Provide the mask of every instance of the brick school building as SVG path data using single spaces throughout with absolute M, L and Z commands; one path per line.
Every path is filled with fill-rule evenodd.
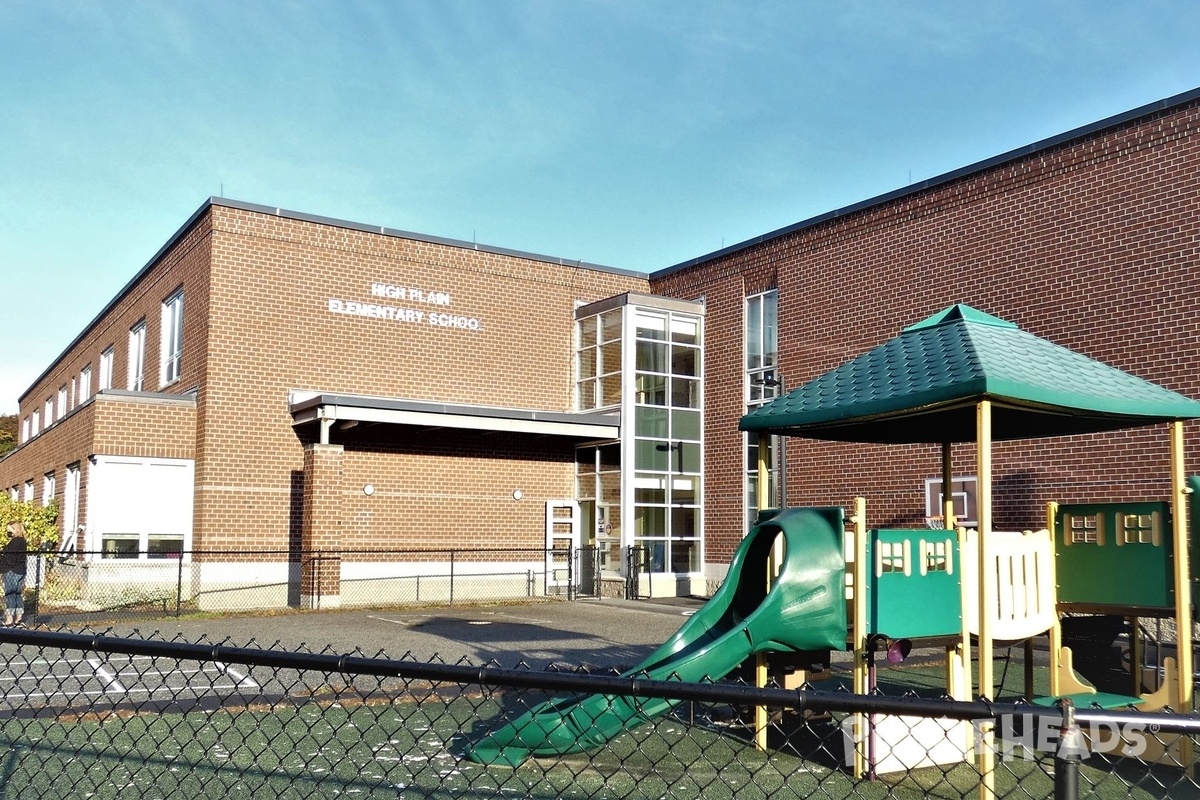
M 525 590 L 558 590 L 566 579 L 599 591 L 638 577 L 642 592 L 700 593 L 719 578 L 754 514 L 757 444 L 736 429 L 746 410 L 845 362 L 948 305 L 963 301 L 1053 342 L 1193 397 L 1199 397 L 1200 95 L 1198 89 L 648 274 L 213 198 L 203 204 L 42 373 L 20 399 L 18 448 L 0 462 L 0 483 L 14 498 L 57 503 L 64 544 L 82 564 L 121 565 L 120 580 L 139 580 L 183 559 L 196 586 L 229 585 L 273 569 L 278 592 L 252 604 L 351 604 L 382 601 L 408 578 L 441 574 L 452 557 L 460 570 L 509 575 Z M 1166 497 L 1168 449 L 1161 430 L 1003 443 L 995 449 L 996 522 L 999 527 L 1040 527 L 1043 503 Z M 773 496 L 793 505 L 842 505 L 865 495 L 872 526 L 920 525 L 937 515 L 941 448 L 790 441 L 771 452 Z M 955 449 L 956 495 L 971 518 L 974 448 Z M 536 550 L 594 547 L 570 572 Z M 1188 452 L 1197 453 L 1200 433 L 1188 426 Z M 316 571 L 303 554 L 324 554 Z

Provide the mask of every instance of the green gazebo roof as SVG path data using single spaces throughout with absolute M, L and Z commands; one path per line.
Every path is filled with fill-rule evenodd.
M 976 441 L 975 406 L 979 399 L 993 400 L 992 438 L 996 440 L 1031 438 L 1112 430 L 1181 419 L 1200 418 L 1200 403 L 1027 333 L 1013 324 L 960 303 L 902 331 L 897 337 L 743 416 L 739 429 L 832 440 L 891 443 Z

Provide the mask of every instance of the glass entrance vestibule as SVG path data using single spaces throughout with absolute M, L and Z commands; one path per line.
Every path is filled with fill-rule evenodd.
M 688 578 L 703 582 L 703 304 L 647 295 L 625 294 L 576 309 L 577 375 L 577 411 L 620 411 L 620 439 L 579 445 L 576 452 L 576 498 L 580 505 L 585 543 L 598 549 L 601 575 L 628 578 L 632 569 L 648 577 L 662 576 L 692 592 Z

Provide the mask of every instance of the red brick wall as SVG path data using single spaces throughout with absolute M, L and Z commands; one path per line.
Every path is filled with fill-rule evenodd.
M 94 452 L 107 455 L 136 456 L 161 458 L 190 459 L 195 456 L 196 403 L 181 400 L 164 402 L 130 397 L 108 398 L 101 396 L 95 404 L 95 417 L 93 437 Z
M 48 431 L 32 440 L 11 457 L 0 462 L 0 487 L 23 485 L 26 480 L 34 480 L 36 500 L 41 501 L 42 479 L 52 470 L 55 474 L 55 500 L 61 510 L 65 508 L 66 467 L 73 464 L 80 464 L 79 520 L 87 520 L 88 457 L 95 454 L 184 458 L 193 458 L 195 439 L 195 405 L 186 401 L 165 402 L 101 394 L 71 412 Z M 62 530 L 67 521 L 60 515 L 59 525 Z M 85 550 L 85 542 L 77 541 L 76 546 Z M 71 533 L 63 530 L 64 537 Z
M 305 552 L 339 550 L 342 546 L 342 535 L 345 525 L 342 505 L 344 472 L 344 451 L 342 446 L 315 444 L 304 449 L 304 480 L 301 547 Z M 322 555 L 319 559 L 306 559 L 303 565 L 301 593 L 302 602 L 311 603 L 314 598 L 340 595 L 340 557 L 335 554 Z
M 317 436 L 314 424 L 297 435 L 288 412 L 288 390 L 300 389 L 469 404 L 496 405 L 564 411 L 573 410 L 573 309 L 576 301 L 592 302 L 624 291 L 645 291 L 649 283 L 642 278 L 294 220 L 227 207 L 215 207 L 211 305 L 212 346 L 206 383 L 201 387 L 196 538 L 205 547 L 282 545 L 293 540 L 299 516 L 296 477 L 303 468 L 303 443 Z M 542 546 L 542 500 L 572 494 L 573 462 L 570 445 L 551 438 L 445 431 L 434 433 L 364 424 L 350 431 L 333 430 L 332 443 L 349 443 L 345 459 L 351 498 L 373 510 L 347 505 L 349 525 L 342 542 L 347 547 L 407 547 L 452 544 Z M 326 308 L 330 298 L 466 316 L 481 321 L 482 330 L 472 331 L 335 314 Z M 449 307 L 372 297 L 370 287 L 377 282 L 450 294 Z M 364 499 L 360 488 L 370 481 L 379 494 Z M 520 484 L 526 499 L 514 504 L 510 491 Z
M 571 442 L 545 437 L 511 437 L 507 434 L 448 430 L 428 432 L 398 429 L 374 434 L 360 426 L 347 433 L 345 540 L 348 546 L 374 548 L 513 548 L 544 547 L 545 499 L 573 498 L 574 447 Z M 371 497 L 361 491 L 367 483 L 375 488 Z M 514 500 L 513 491 L 520 488 L 523 498 Z
M 141 317 L 146 319 L 146 390 L 158 391 L 161 302 L 182 286 L 184 294 L 184 355 L 181 378 L 161 391 L 196 391 L 196 407 L 185 412 L 129 403 L 88 405 L 0 462 L 0 486 L 16 485 L 31 477 L 40 498 L 42 473 L 58 469 L 60 502 L 65 464 L 96 453 L 196 458 L 195 548 L 278 548 L 298 546 L 303 522 L 303 446 L 316 436 L 315 424 L 297 433 L 288 411 L 288 392 L 294 389 L 566 411 L 573 409 L 573 310 L 576 303 L 649 288 L 645 278 L 304 221 L 214 204 L 206 210 L 64 355 L 27 395 L 22 418 L 90 363 L 95 391 L 101 350 L 114 346 L 114 386 L 126 387 L 128 331 Z M 359 450 L 346 453 L 346 471 L 357 482 L 347 498 L 360 501 L 363 482 L 379 485 L 371 517 L 355 507 L 342 544 L 355 548 L 449 544 L 542 546 L 542 500 L 572 495 L 572 444 L 551 438 L 489 434 L 436 434 L 364 424 L 356 430 Z M 330 314 L 330 297 L 472 317 L 483 322 L 479 332 Z M 374 281 L 448 293 L 449 307 L 371 297 Z M 516 504 L 510 492 L 520 486 L 526 499 Z
M 1195 104 L 1035 154 L 991 170 L 832 220 L 651 280 L 655 292 L 682 297 L 707 296 L 707 528 L 709 561 L 725 561 L 744 532 L 729 495 L 741 482 L 740 436 L 734 433 L 741 412 L 743 296 L 773 286 L 779 289 L 782 373 L 792 388 L 895 336 L 900 329 L 958 301 L 1010 320 L 1037 335 L 1193 397 L 1200 397 L 1200 327 L 1195 314 L 1200 292 L 1195 276 L 1200 244 L 1200 113 Z M 1027 527 L 1040 524 L 1045 500 L 1068 502 L 1138 497 L 1165 498 L 1168 484 L 1166 426 L 1111 435 L 1001 444 L 996 449 L 997 526 Z M 923 523 L 923 479 L 940 475 L 939 448 L 831 444 L 792 439 L 788 448 L 789 501 L 793 504 L 849 504 L 854 495 L 866 495 L 870 525 Z M 975 473 L 973 446 L 954 449 L 955 473 Z M 1187 440 L 1195 472 L 1200 429 L 1189 423 Z

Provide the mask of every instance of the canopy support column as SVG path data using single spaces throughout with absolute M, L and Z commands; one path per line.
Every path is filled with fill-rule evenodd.
M 1184 423 L 1180 421 L 1173 421 L 1170 428 L 1171 452 L 1171 482 L 1173 529 L 1175 601 L 1175 612 L 1177 647 L 1176 655 L 1179 678 L 1178 682 L 1177 711 L 1181 713 L 1191 713 L 1193 700 L 1192 605 L 1188 537 L 1188 507 L 1185 475 Z M 1182 736 L 1181 742 L 1186 749 L 1190 750 L 1190 739 Z M 1185 763 L 1191 763 L 1190 753 L 1186 753 Z
M 771 436 L 766 431 L 758 434 L 756 505 L 761 520 L 761 512 L 769 506 L 769 448 Z M 768 719 L 767 709 L 763 706 L 754 706 L 755 745 L 758 750 L 765 751 L 767 747 Z M 766 653 L 757 653 L 755 659 L 755 685 L 760 688 L 765 687 L 768 681 L 768 669 Z M 762 577 L 766 582 L 769 593 L 775 567 L 775 559 L 773 554 L 768 560 L 768 574 Z
M 856 497 L 851 518 L 853 537 L 852 608 L 853 686 L 854 694 L 867 695 L 869 690 L 867 659 L 867 576 L 868 572 L 867 553 L 866 500 L 862 497 Z M 868 739 L 867 716 L 860 713 L 853 716 L 853 728 L 855 745 L 853 772 L 855 779 L 860 779 L 867 774 L 868 768 L 866 748 Z
M 979 590 L 978 609 L 978 696 L 991 699 L 995 693 L 992 631 L 989 619 L 996 602 L 997 589 L 995 571 L 988 568 L 991 562 L 990 545 L 992 525 L 992 402 L 984 398 L 977 403 L 977 471 L 978 545 L 977 582 Z M 981 775 L 980 800 L 990 800 L 994 797 L 995 735 L 992 724 L 985 722 L 980 731 L 982 736 L 979 757 L 979 767 Z
M 946 647 L 946 683 L 948 694 L 956 700 L 969 700 L 971 695 L 971 678 L 969 668 L 969 634 L 964 623 L 962 627 L 961 640 Z M 952 443 L 946 441 L 942 446 L 942 516 L 944 529 L 952 532 L 956 531 L 957 521 L 954 513 Z M 956 537 L 960 556 L 963 551 L 961 538 Z M 970 567 L 959 563 L 959 570 Z

